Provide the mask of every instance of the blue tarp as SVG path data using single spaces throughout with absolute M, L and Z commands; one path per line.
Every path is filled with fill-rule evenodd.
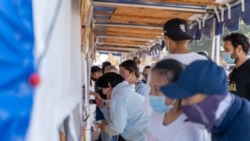
M 29 83 L 29 77 L 34 71 L 34 58 L 33 54 L 34 42 L 34 38 L 32 16 L 32 0 L 18 0 L 14 1 L 8 0 L 1 0 L 0 3 L 0 135 L 1 141 L 20 141 L 24 140 L 29 123 L 32 105 L 33 93 L 34 91 L 32 87 Z
M 235 6 L 231 8 L 231 19 L 228 19 L 228 10 L 225 11 L 224 15 L 224 21 L 222 22 L 218 22 L 217 20 L 216 27 L 216 35 L 221 35 L 223 34 L 223 30 L 224 26 L 230 31 L 234 31 L 239 30 L 239 20 L 242 19 L 246 25 L 250 25 L 250 15 L 249 17 L 250 9 L 250 0 L 245 0 L 245 10 L 243 13 L 242 10 L 241 4 Z

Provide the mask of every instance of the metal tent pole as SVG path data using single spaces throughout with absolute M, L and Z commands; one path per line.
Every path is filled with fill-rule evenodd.
M 217 36 L 216 37 L 216 63 L 220 65 L 220 35 L 219 35 Z
M 216 20 L 214 17 L 213 22 L 212 35 L 212 42 L 211 55 L 211 59 L 214 60 L 215 60 L 215 39 L 216 41 L 215 32 Z
M 90 75 L 90 67 L 87 67 L 91 65 L 90 62 L 90 55 L 91 54 L 87 53 L 86 58 L 86 70 L 85 75 L 86 75 L 85 79 L 86 77 L 85 84 L 86 84 L 85 91 L 85 102 L 87 113 L 89 116 L 86 123 L 87 123 L 85 134 L 86 137 L 85 138 L 86 140 L 84 141 L 91 141 L 91 126 L 92 122 L 90 117 L 91 115 L 90 109 L 89 98 L 89 93 L 90 87 L 89 89 L 90 85 L 89 87 L 90 83 L 89 85 L 89 79 L 88 79 Z

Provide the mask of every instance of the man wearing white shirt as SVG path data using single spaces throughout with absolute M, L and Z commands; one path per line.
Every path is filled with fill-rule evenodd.
M 190 52 L 189 48 L 188 50 L 188 45 L 191 39 L 192 41 L 193 39 L 193 38 L 189 33 L 188 23 L 184 20 L 183 19 L 173 18 L 175 19 L 171 19 L 165 23 L 163 27 L 164 33 L 164 38 L 166 46 L 167 49 L 170 55 L 163 59 L 174 59 L 184 64 L 184 65 L 188 65 L 194 61 L 199 60 L 207 60 L 207 58 L 205 56 L 198 54 L 195 52 Z M 144 102 L 145 108 L 145 112 L 149 115 L 151 114 L 152 110 L 149 104 L 148 95 L 146 95 L 145 104 Z
M 207 59 L 207 58 L 195 52 L 190 52 L 189 48 L 188 50 L 188 45 L 189 43 L 193 38 L 189 33 L 188 25 L 186 21 L 182 19 L 175 18 L 170 20 L 165 23 L 163 28 L 164 30 L 164 38 L 166 45 L 166 47 L 170 55 L 165 58 L 170 58 L 175 59 L 186 65 L 187 65 L 196 60 L 203 60 Z

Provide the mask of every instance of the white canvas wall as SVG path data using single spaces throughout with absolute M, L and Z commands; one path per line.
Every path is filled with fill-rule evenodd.
M 36 49 L 35 54 L 38 60 L 46 47 L 48 47 L 47 53 L 41 62 L 41 64 L 38 70 L 41 78 L 41 83 L 38 87 L 35 95 L 32 116 L 29 131 L 27 137 L 27 141 L 59 141 L 58 130 L 59 126 L 67 116 L 80 116 L 80 109 L 79 113 L 73 114 L 73 110 L 77 108 L 81 104 L 82 86 L 82 60 L 80 49 L 80 5 L 78 0 L 59 0 L 61 3 L 56 19 L 53 15 L 58 6 L 58 0 L 33 0 L 33 11 L 36 45 Z M 70 121 L 70 127 L 72 132 L 73 140 L 78 140 L 79 138 L 76 130 L 80 119 L 78 118 L 72 118 L 79 121 Z M 51 31 L 50 40 L 46 40 L 48 30 Z M 51 25 L 51 21 L 53 21 L 54 25 L 50 30 Z

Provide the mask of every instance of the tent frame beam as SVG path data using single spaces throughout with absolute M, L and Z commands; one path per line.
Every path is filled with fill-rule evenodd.
M 206 11 L 205 9 L 197 8 L 193 8 L 179 7 L 163 6 L 147 5 L 137 4 L 121 3 L 105 2 L 93 1 L 93 5 L 95 6 L 110 7 L 115 7 L 122 6 L 127 7 L 144 8 L 159 9 L 166 10 L 181 11 L 190 12 L 205 13 Z

